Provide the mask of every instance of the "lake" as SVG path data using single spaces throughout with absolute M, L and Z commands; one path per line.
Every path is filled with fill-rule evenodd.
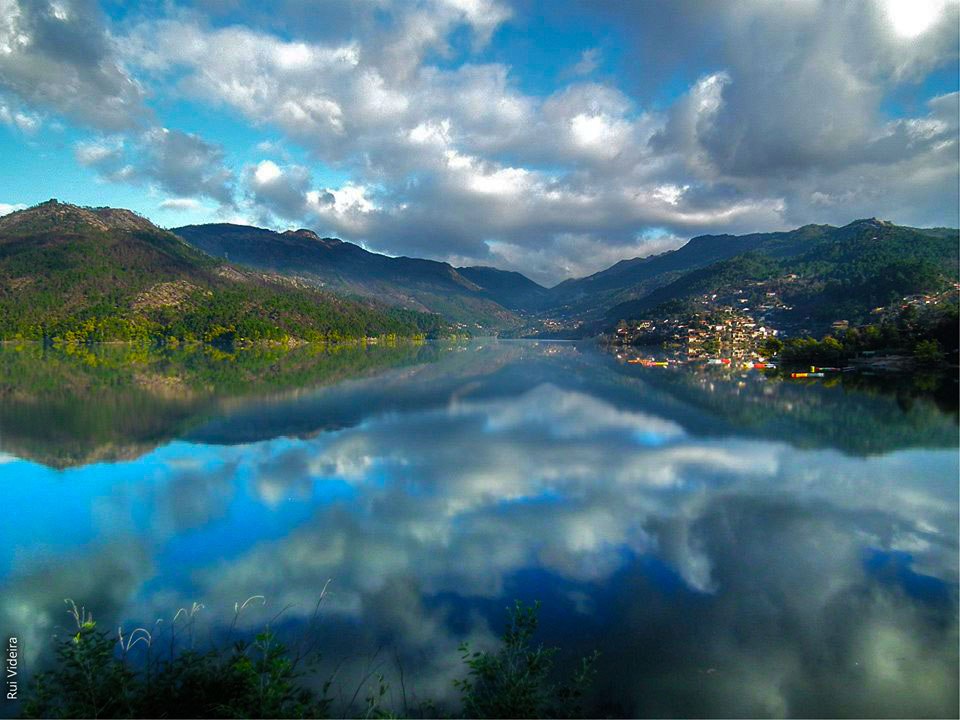
M 258 594 L 239 617 L 242 629 L 270 621 L 291 636 L 307 622 L 328 579 L 318 630 L 326 669 L 339 668 L 336 692 L 344 709 L 367 673 L 383 672 L 394 707 L 430 698 L 442 704 L 456 697 L 452 681 L 464 674 L 457 647 L 464 639 L 482 648 L 496 642 L 513 600 L 541 601 L 540 635 L 564 668 L 595 649 L 600 651 L 588 712 L 624 716 L 954 716 L 958 715 L 958 386 L 949 378 L 893 380 L 860 376 L 801 382 L 720 367 L 647 368 L 623 363 L 590 344 L 479 340 L 465 343 L 291 351 L 150 353 L 122 347 L 68 354 L 31 346 L 0 349 L 0 460 L 4 522 L 0 528 L 0 631 L 19 637 L 27 674 L 49 658 L 53 634 L 70 630 L 64 597 L 84 604 L 104 627 L 154 625 L 199 601 L 197 637 L 215 637 L 233 620 L 235 604 Z

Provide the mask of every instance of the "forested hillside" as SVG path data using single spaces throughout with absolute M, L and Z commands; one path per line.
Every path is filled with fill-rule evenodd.
M 705 297 L 737 295 L 750 308 L 762 303 L 766 295 L 777 296 L 781 321 L 795 325 L 816 325 L 842 319 L 855 323 L 867 320 L 872 310 L 912 294 L 940 292 L 958 280 L 958 235 L 956 230 L 907 228 L 872 219 L 857 221 L 844 227 L 808 226 L 793 232 L 751 236 L 749 244 L 736 244 L 724 237 L 695 238 L 689 245 L 703 246 L 713 243 L 749 249 L 683 273 L 632 300 L 616 304 L 605 313 L 607 323 L 645 315 L 655 315 L 661 306 L 677 307 L 677 303 L 702 302 Z
M 446 333 L 449 328 L 438 316 L 344 299 L 279 276 L 241 270 L 206 255 L 130 211 L 107 208 L 87 208 L 52 201 L 0 218 L 0 338 L 53 339 L 68 342 L 127 340 L 201 341 L 205 342 L 252 341 L 331 340 L 388 334 L 408 335 Z
M 447 319 L 480 331 L 494 331 L 516 325 L 519 320 L 513 311 L 527 306 L 516 299 L 535 298 L 537 291 L 547 291 L 518 273 L 505 273 L 489 268 L 454 268 L 448 263 L 409 257 L 392 257 L 368 251 L 358 245 L 333 238 L 322 238 L 310 230 L 275 232 L 267 229 L 233 224 L 207 224 L 179 227 L 172 231 L 193 246 L 213 256 L 262 271 L 276 273 L 343 294 L 373 298 L 398 307 L 441 314 Z

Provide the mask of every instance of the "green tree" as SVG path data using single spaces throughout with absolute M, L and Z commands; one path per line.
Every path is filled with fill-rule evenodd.
M 200 606 L 180 610 L 170 624 L 164 626 L 113 635 L 98 628 L 91 615 L 68 600 L 76 623 L 76 632 L 58 642 L 54 667 L 35 676 L 25 700 L 23 717 L 48 718 L 151 718 L 174 717 L 223 718 L 322 718 L 331 715 L 330 679 L 316 687 L 307 677 L 316 676 L 318 656 L 313 620 L 291 651 L 267 626 L 250 641 L 239 639 L 227 645 L 204 651 L 193 650 L 193 619 Z M 468 717 L 568 717 L 581 715 L 580 702 L 593 674 L 597 652 L 583 659 L 565 683 L 553 682 L 553 659 L 557 649 L 534 644 L 539 603 L 531 607 L 516 602 L 499 648 L 491 652 L 472 651 L 465 643 L 460 649 L 469 674 L 455 683 L 462 693 L 463 713 Z M 389 688 L 383 675 L 377 674 L 366 698 L 366 717 L 396 717 L 383 704 Z M 190 650 L 177 647 L 177 620 L 182 614 L 189 629 Z M 436 716 L 436 704 L 426 701 L 420 710 Z M 249 601 L 235 608 L 234 622 Z M 353 700 L 339 715 L 350 712 Z
M 784 346 L 783 341 L 776 337 L 768 337 L 761 342 L 758 348 L 762 356 L 769 358 L 780 354 Z
M 944 362 L 944 354 L 942 348 L 937 340 L 931 339 L 926 339 L 918 341 L 914 348 L 914 356 L 918 362 L 925 364 L 939 364 Z
M 594 673 L 594 665 L 599 653 L 583 658 L 579 666 L 567 682 L 557 685 L 552 682 L 553 658 L 558 649 L 532 643 L 538 626 L 539 600 L 531 607 L 517 601 L 513 608 L 508 609 L 509 621 L 503 635 L 501 648 L 495 652 L 472 651 L 468 643 L 460 645 L 463 661 L 469 669 L 467 677 L 454 683 L 462 693 L 463 712 L 466 717 L 483 718 L 529 718 L 574 717 L 580 715 L 580 700 Z

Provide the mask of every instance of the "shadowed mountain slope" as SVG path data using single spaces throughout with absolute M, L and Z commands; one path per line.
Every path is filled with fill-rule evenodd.
M 357 245 L 332 238 L 322 238 L 307 229 L 280 233 L 260 228 L 227 224 L 181 226 L 173 231 L 193 246 L 211 255 L 254 268 L 296 277 L 311 284 L 339 292 L 377 298 L 391 304 L 416 310 L 435 312 L 457 322 L 494 329 L 516 325 L 517 319 L 513 311 L 527 309 L 526 300 L 536 300 L 537 291 L 547 291 L 518 273 L 504 273 L 488 268 L 454 268 L 447 263 L 404 257 L 392 257 L 371 252 Z

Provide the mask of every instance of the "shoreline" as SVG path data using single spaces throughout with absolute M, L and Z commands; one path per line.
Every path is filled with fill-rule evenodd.
M 439 338 L 431 338 L 421 335 L 387 335 L 333 340 L 306 340 L 299 338 L 290 338 L 286 340 L 271 340 L 253 341 L 240 339 L 229 346 L 200 341 L 160 342 L 149 340 L 109 340 L 78 343 L 69 343 L 35 339 L 0 339 L 0 347 L 33 346 L 42 346 L 61 351 L 78 350 L 82 348 L 111 347 L 134 347 L 160 350 L 167 349 L 193 349 L 210 348 L 222 350 L 228 347 L 232 350 L 265 349 L 281 349 L 292 350 L 304 347 L 341 347 L 375 345 L 387 345 L 406 343 L 420 343 L 434 341 L 454 341 L 468 339 L 460 336 L 454 336 Z

